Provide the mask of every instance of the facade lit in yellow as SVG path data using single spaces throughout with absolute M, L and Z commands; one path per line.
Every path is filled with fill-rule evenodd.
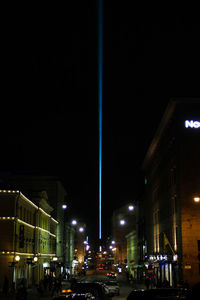
M 40 281 L 39 280 L 43 278 L 45 273 L 49 273 L 53 259 L 56 255 L 56 227 L 58 222 L 50 216 L 50 212 L 53 210 L 44 197 L 45 193 L 43 192 L 39 194 L 37 204 L 33 202 L 18 191 L 14 191 L 0 190 L 0 268 L 5 271 L 0 273 L 0 285 L 2 285 L 5 274 L 8 278 L 10 283 L 16 284 L 17 280 L 21 278 L 25 278 L 29 286 Z

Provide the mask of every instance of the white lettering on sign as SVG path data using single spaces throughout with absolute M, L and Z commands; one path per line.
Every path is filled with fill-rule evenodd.
M 185 127 L 188 128 L 200 128 L 200 121 L 186 120 L 185 123 Z

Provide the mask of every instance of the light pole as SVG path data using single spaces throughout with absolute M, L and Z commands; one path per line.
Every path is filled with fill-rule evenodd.
M 66 256 L 66 215 L 67 205 L 68 204 L 64 203 L 62 205 L 63 215 L 64 213 L 63 218 L 63 248 L 62 246 L 63 250 L 63 268 L 62 272 L 66 273 L 65 272 Z

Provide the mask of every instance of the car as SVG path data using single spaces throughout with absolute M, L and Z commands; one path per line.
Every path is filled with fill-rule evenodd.
M 108 300 L 109 299 L 109 295 L 107 295 L 106 291 L 103 284 L 100 284 L 96 282 L 77 282 L 76 284 L 75 282 L 71 288 L 72 289 L 72 293 L 80 293 L 78 294 L 88 293 L 92 294 L 94 297 L 94 299 Z
M 111 296 L 117 295 L 118 297 L 120 294 L 120 289 L 119 285 L 117 281 L 109 281 L 111 280 L 105 282 L 105 288 L 108 295 Z
M 117 277 L 117 273 L 113 272 L 109 272 L 106 274 L 109 279 L 111 278 L 115 279 Z
M 69 294 L 63 294 L 53 297 L 53 300 L 93 300 L 95 299 L 94 295 L 93 295 L 90 293 L 71 293 Z

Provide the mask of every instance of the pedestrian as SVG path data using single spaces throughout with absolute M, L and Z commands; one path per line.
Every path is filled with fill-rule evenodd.
M 145 280 L 145 285 L 147 290 L 148 290 L 150 285 L 150 280 L 148 276 Z
M 41 297 L 45 296 L 44 295 L 44 286 L 42 278 L 39 282 L 38 291 Z
M 7 296 L 8 295 L 9 287 L 9 281 L 6 275 L 5 275 L 4 279 L 3 288 L 3 295 Z
M 16 293 L 15 298 L 17 300 L 27 300 L 27 295 L 26 282 L 24 278 L 22 278 L 19 284 L 18 284 Z
M 69 271 L 66 275 L 67 279 L 68 282 L 70 280 L 70 276 Z
M 57 293 L 61 293 L 62 289 L 62 278 L 63 277 L 59 276 L 57 282 L 57 287 L 56 291 Z

